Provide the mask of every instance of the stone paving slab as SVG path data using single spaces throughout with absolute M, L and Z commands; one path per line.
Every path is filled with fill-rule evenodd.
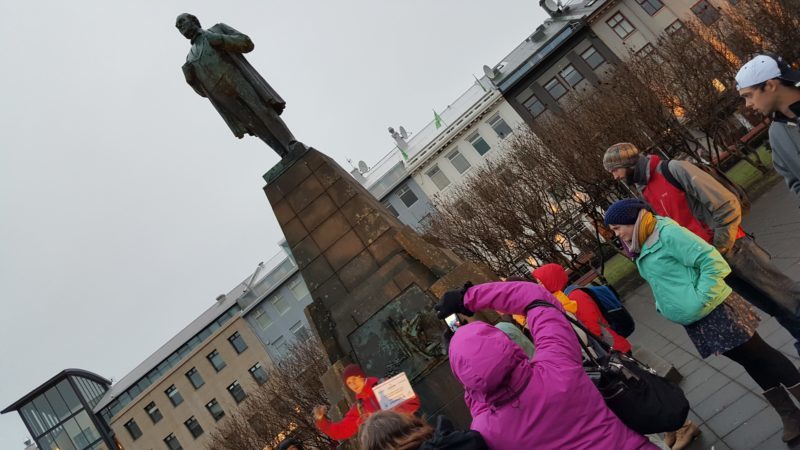
M 625 296 L 625 305 L 636 321 L 636 330 L 629 340 L 635 345 L 644 347 L 672 363 L 684 377 L 680 383 L 692 406 L 690 418 L 702 428 L 702 434 L 690 445 L 689 450 L 712 449 L 716 450 L 739 449 L 779 450 L 789 448 L 781 439 L 782 427 L 778 415 L 763 399 L 760 389 L 739 365 L 721 356 L 712 356 L 705 360 L 701 359 L 682 326 L 667 321 L 656 313 L 649 285 L 643 284 Z M 783 183 L 778 183 L 757 200 L 744 223 L 745 230 L 754 234 L 757 240 L 773 257 L 776 264 L 794 279 L 800 278 L 800 202 L 788 191 Z M 762 314 L 763 320 L 758 331 L 767 342 L 787 355 L 796 365 L 800 365 L 800 360 L 793 344 L 794 340 L 774 319 Z M 800 443 L 790 447 L 800 449 Z

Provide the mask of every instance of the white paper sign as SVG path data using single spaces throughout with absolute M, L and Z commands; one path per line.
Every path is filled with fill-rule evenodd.
M 373 385 L 373 391 L 379 403 L 382 410 L 387 410 L 393 408 L 407 400 L 414 398 L 415 394 L 411 385 L 405 373 L 402 372 L 397 375 L 390 378 L 379 384 Z

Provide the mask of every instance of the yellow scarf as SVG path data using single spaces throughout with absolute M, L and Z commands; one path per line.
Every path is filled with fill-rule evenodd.
M 643 247 L 644 243 L 654 230 L 656 225 L 656 219 L 654 215 L 650 212 L 645 210 L 640 220 L 638 238 L 639 248 Z
M 556 291 L 552 293 L 561 303 L 565 310 L 570 313 L 575 314 L 577 311 L 577 303 L 571 299 L 562 291 Z
M 653 232 L 655 230 L 656 222 L 655 216 L 649 211 L 643 208 L 640 212 L 634 227 L 631 245 L 631 251 L 636 254 L 641 253 L 643 246 L 645 242 Z
M 573 300 L 568 297 L 563 291 L 556 291 L 552 293 L 560 302 L 566 311 L 572 314 L 576 314 L 577 310 L 577 303 Z M 513 315 L 514 320 L 522 326 L 526 326 L 526 317 L 523 315 Z

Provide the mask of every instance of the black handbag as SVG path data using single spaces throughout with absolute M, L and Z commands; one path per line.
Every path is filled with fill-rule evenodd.
M 631 356 L 612 349 L 608 344 L 594 335 L 579 322 L 565 314 L 566 319 L 583 331 L 592 342 L 594 349 L 599 347 L 602 351 L 600 356 L 596 356 L 578 336 L 578 340 L 589 358 L 584 364 L 584 368 L 602 395 L 607 405 L 623 423 L 633 430 L 641 434 L 650 434 L 677 430 L 685 423 L 690 407 L 689 403 L 680 387 L 663 377 L 657 375 L 655 371 Z M 542 306 L 556 308 L 549 302 L 538 300 L 527 306 L 526 312 L 532 308 Z

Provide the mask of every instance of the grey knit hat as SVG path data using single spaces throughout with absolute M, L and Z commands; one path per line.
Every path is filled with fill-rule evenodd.
M 624 168 L 633 167 L 636 163 L 639 157 L 639 149 L 634 145 L 630 143 L 617 143 L 608 148 L 605 153 L 603 159 L 603 167 L 609 172 L 619 168 Z

